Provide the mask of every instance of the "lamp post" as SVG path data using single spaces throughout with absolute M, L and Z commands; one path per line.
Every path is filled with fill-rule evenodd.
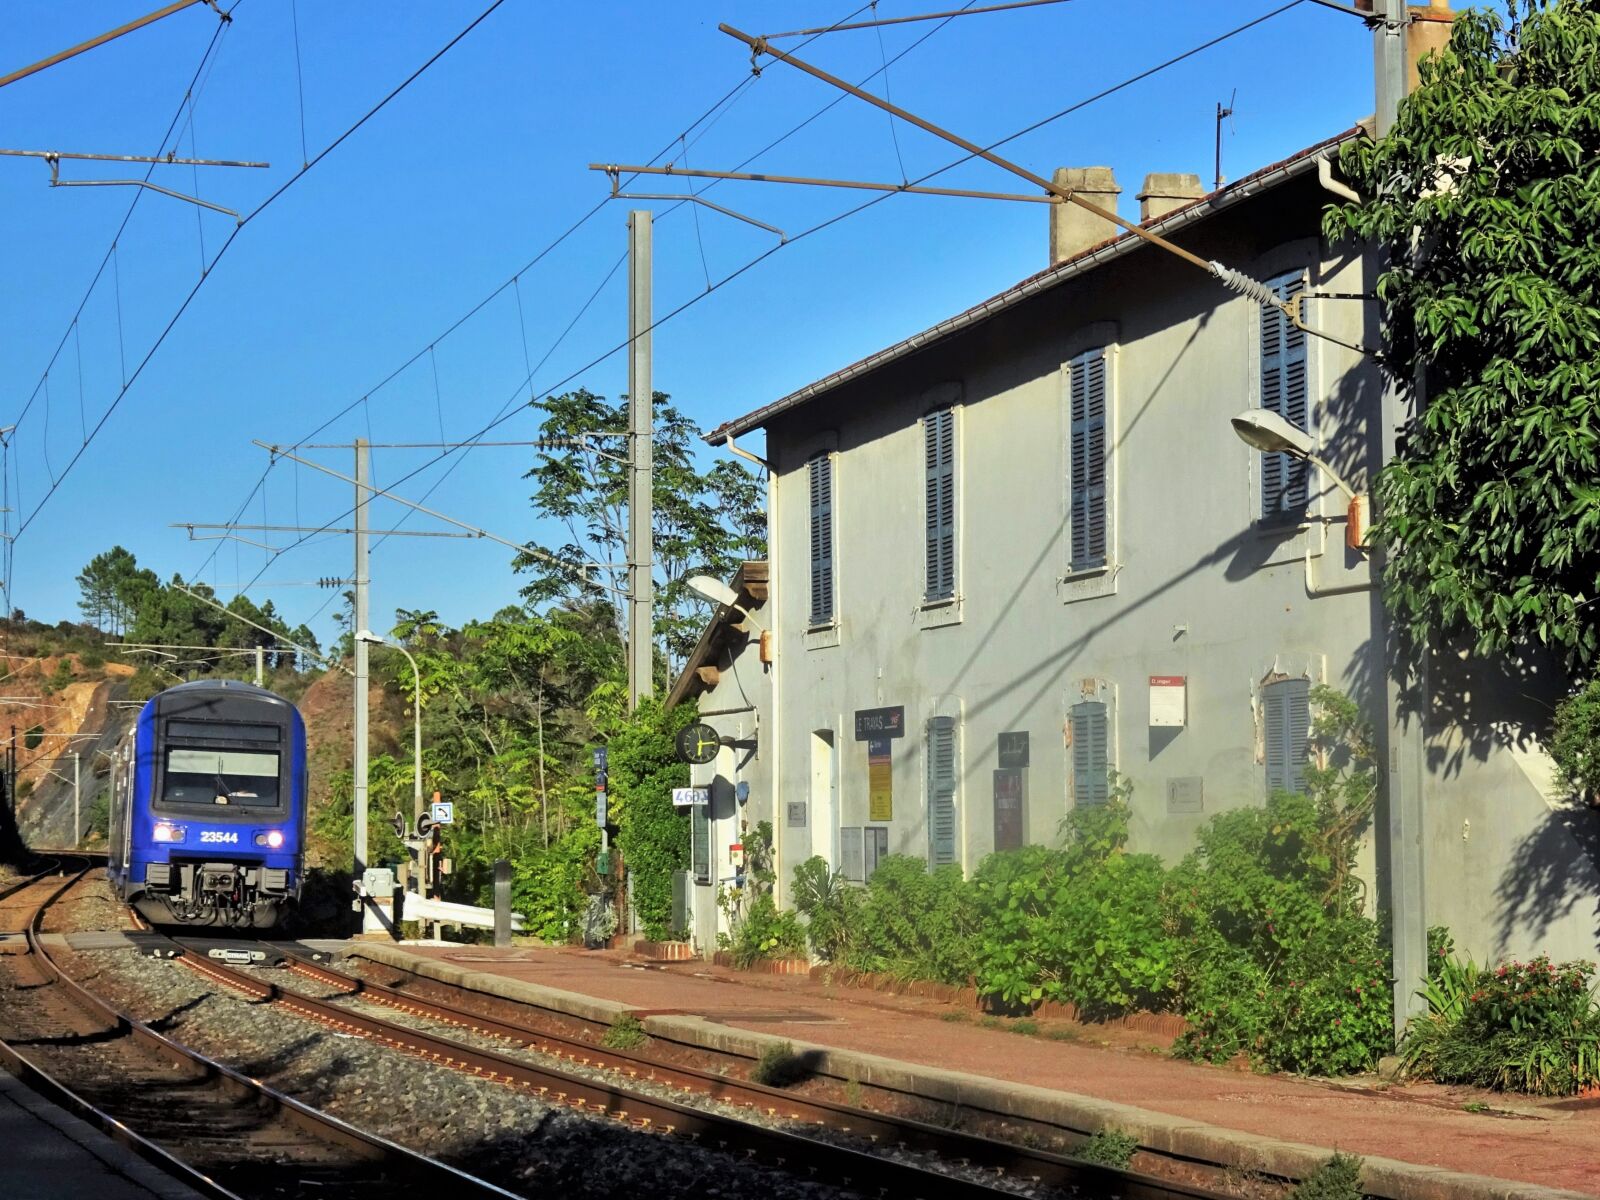
M 698 575 L 685 578 L 684 583 L 688 590 L 698 597 L 711 603 L 726 607 L 739 613 L 760 631 L 760 625 L 749 611 L 737 603 L 737 595 L 732 588 L 717 578 L 706 575 Z
M 1394 1015 L 1396 1040 L 1402 1037 L 1407 1019 L 1422 1010 L 1416 984 L 1427 972 L 1427 925 L 1424 895 L 1423 796 L 1426 783 L 1426 733 L 1420 714 L 1407 721 L 1403 690 L 1403 667 L 1397 660 L 1395 673 L 1385 681 L 1386 729 L 1388 768 L 1387 808 L 1388 812 L 1391 936 L 1394 958 Z M 1274 412 L 1251 408 L 1230 420 L 1237 435 L 1251 447 L 1266 452 L 1282 452 L 1314 464 L 1350 498 L 1346 544 L 1366 555 L 1367 496 L 1358 493 L 1316 454 L 1312 437 Z M 1380 645 L 1387 647 L 1392 640 L 1381 601 L 1374 606 L 1374 621 Z M 1361 588 L 1376 587 L 1382 562 L 1372 563 L 1372 581 Z M 1426 705 L 1426 670 L 1415 681 Z M 1311 591 L 1309 545 L 1307 552 L 1307 587 Z
M 1231 425 L 1240 439 L 1252 447 L 1266 453 L 1285 453 L 1315 466 L 1348 497 L 1347 546 L 1365 552 L 1364 539 L 1367 523 L 1367 497 L 1359 493 L 1331 467 L 1329 463 L 1315 452 L 1315 443 L 1307 432 L 1298 428 L 1277 413 L 1262 409 L 1250 409 L 1230 419 Z
M 419 668 L 412 654 L 402 645 L 388 641 L 369 630 L 360 630 L 354 635 L 357 641 L 374 646 L 386 646 L 397 650 L 405 656 L 413 671 L 414 681 L 413 711 L 414 715 L 414 750 L 413 829 L 423 813 L 422 753 L 420 715 L 421 686 Z

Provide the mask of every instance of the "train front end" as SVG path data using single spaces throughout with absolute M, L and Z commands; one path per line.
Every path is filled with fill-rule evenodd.
M 302 884 L 306 804 L 305 725 L 292 703 L 268 691 L 235 681 L 198 681 L 170 688 L 151 699 L 141 712 L 135 734 L 131 781 L 122 809 L 125 843 L 123 895 L 152 924 L 249 929 L 273 929 L 298 901 Z

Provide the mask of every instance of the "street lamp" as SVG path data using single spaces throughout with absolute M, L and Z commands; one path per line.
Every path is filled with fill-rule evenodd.
M 1231 418 L 1231 425 L 1239 438 L 1253 448 L 1266 453 L 1285 453 L 1297 459 L 1309 462 L 1321 470 L 1349 499 L 1347 514 L 1347 546 L 1365 552 L 1364 540 L 1367 521 L 1367 496 L 1358 492 L 1334 470 L 1329 463 L 1315 452 L 1315 443 L 1307 432 L 1297 427 L 1275 412 L 1253 408 Z
M 760 626 L 751 612 L 737 603 L 737 594 L 726 584 L 714 577 L 706 575 L 697 575 L 685 578 L 684 583 L 688 590 L 698 597 L 714 604 L 729 608 L 741 614 L 759 630 Z
M 411 667 L 414 677 L 414 693 L 413 702 L 414 724 L 414 825 L 423 813 L 422 757 L 421 740 L 420 709 L 421 694 L 420 673 L 415 659 L 403 645 L 389 642 L 369 630 L 360 630 L 354 635 L 357 641 L 374 646 L 386 646 L 397 650 L 404 655 Z

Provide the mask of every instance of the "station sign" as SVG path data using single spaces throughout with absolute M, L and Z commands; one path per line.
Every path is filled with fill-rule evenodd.
M 884 738 L 899 738 L 905 736 L 905 713 L 904 706 L 889 707 L 855 711 L 855 741 L 866 741 Z

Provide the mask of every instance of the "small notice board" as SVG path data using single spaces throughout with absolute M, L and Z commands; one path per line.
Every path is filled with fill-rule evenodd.
M 1149 723 L 1151 727 L 1183 727 L 1186 723 L 1186 676 L 1150 676 Z

